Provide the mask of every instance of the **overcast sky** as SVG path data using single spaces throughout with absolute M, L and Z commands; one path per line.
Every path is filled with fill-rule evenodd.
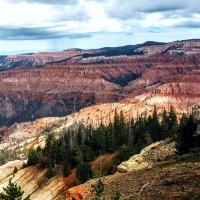
M 73 48 L 89 49 L 110 46 L 118 46 L 142 43 L 146 41 L 155 41 L 166 42 L 185 39 L 200 38 L 200 0 L 117 0 L 0 0 L 0 54 L 9 54 L 25 52 L 50 51 L 55 51 Z

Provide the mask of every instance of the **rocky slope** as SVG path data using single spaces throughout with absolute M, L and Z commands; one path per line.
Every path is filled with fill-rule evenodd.
M 69 190 L 70 178 L 74 181 L 71 182 L 73 183 L 70 187 L 72 187 L 74 183 L 75 178 L 73 173 L 67 178 L 63 178 L 62 173 L 61 174 L 62 169 L 57 167 L 56 172 L 56 176 L 49 180 L 46 177 L 46 169 L 42 169 L 34 166 L 19 170 L 14 176 L 13 171 L 14 166 L 21 167 L 23 160 L 21 161 L 13 161 L 6 164 L 0 167 L 0 172 L 1 176 L 0 181 L 1 189 L 0 187 L 0 192 L 2 191 L 2 187 L 6 187 L 9 178 L 12 178 L 13 182 L 15 182 L 22 187 L 26 194 L 31 194 L 31 198 L 35 200 L 39 199 L 43 200 L 44 199 L 50 199 L 48 200 L 55 199 L 60 195 L 65 195 L 67 191 L 67 197 L 72 197 L 76 199 L 82 199 L 81 196 L 84 196 L 84 200 L 88 195 L 95 194 L 91 190 L 91 185 L 95 183 L 96 180 L 92 180 L 87 183 L 86 182 L 86 186 L 82 185 L 78 186 Z M 150 146 L 143 150 L 140 154 L 136 156 L 138 160 L 143 155 L 143 162 L 150 162 L 149 157 L 144 157 L 143 154 L 158 154 L 162 157 L 172 156 L 175 153 L 170 149 L 175 145 L 168 142 L 162 142 Z M 102 165 L 106 162 L 105 160 L 109 157 L 103 155 L 102 158 L 97 158 L 97 159 L 93 164 L 93 170 L 95 170 L 95 166 L 99 161 L 101 159 Z M 104 178 L 106 182 L 110 181 L 114 178 L 118 177 L 118 174 L 107 177 Z M 142 166 L 136 170 L 146 168 L 141 161 L 140 166 Z M 160 149 L 164 148 L 166 149 L 164 152 Z M 87 191 L 89 192 L 86 194 L 82 194 L 84 193 Z M 172 144 L 167 146 L 164 144 Z M 158 160 L 154 160 L 155 163 Z M 129 163 L 133 163 L 130 160 Z M 85 186 L 85 190 L 83 189 Z M 77 191 L 79 187 L 79 191 Z M 153 164 L 153 162 L 150 163 Z
M 102 104 L 88 107 L 80 110 L 80 111 L 64 117 L 55 117 L 41 118 L 30 122 L 16 123 L 9 127 L 3 127 L 1 131 L 2 135 L 4 135 L 2 138 L 3 141 L 0 144 L 0 149 L 7 153 L 12 153 L 13 150 L 18 153 L 17 158 L 27 159 L 28 150 L 32 147 L 36 148 L 38 145 L 43 146 L 46 138 L 46 134 L 45 133 L 47 130 L 56 133 L 58 133 L 72 126 L 75 126 L 79 124 L 83 124 L 87 126 L 91 124 L 95 127 L 99 126 L 102 123 L 108 125 L 109 121 L 113 121 L 115 112 L 116 109 L 118 112 L 123 111 L 125 118 L 128 121 L 131 117 L 136 118 L 141 115 L 151 115 L 153 110 L 153 106 L 146 106 L 143 104 L 119 103 L 108 103 L 106 104 Z M 23 154 L 23 157 L 20 156 Z
M 145 148 L 137 155 L 135 155 L 129 159 L 129 160 L 122 163 L 117 167 L 119 173 L 120 172 L 129 172 L 135 170 L 143 169 L 148 168 L 148 169 L 152 168 L 152 165 L 158 161 L 162 161 L 172 156 L 176 153 L 175 144 L 176 143 L 171 140 L 167 140 L 159 142 L 158 142 L 151 145 Z
M 154 199 L 198 199 L 200 191 L 199 188 L 199 176 L 200 164 L 199 155 L 187 155 L 179 157 L 173 154 L 176 152 L 172 150 L 174 144 L 169 141 L 164 141 L 152 145 L 142 150 L 141 154 L 135 156 L 134 161 L 137 161 L 137 168 L 133 168 L 127 172 L 120 173 L 118 172 L 113 175 L 102 177 L 101 179 L 104 185 L 104 195 L 107 200 L 114 196 L 117 190 L 122 194 L 121 199 L 127 199 L 130 197 L 137 199 L 151 200 Z M 6 187 L 10 177 L 17 184 L 22 186 L 22 188 L 25 192 L 25 195 L 30 194 L 32 199 L 67 199 L 65 200 L 73 199 L 77 200 L 86 199 L 93 199 L 95 196 L 95 192 L 94 188 L 100 178 L 92 179 L 81 185 L 72 187 L 76 180 L 74 172 L 67 178 L 63 178 L 61 174 L 61 169 L 57 168 L 55 176 L 49 180 L 45 178 L 46 170 L 38 168 L 37 166 L 25 168 L 20 170 L 13 176 L 13 167 L 16 166 L 20 167 L 20 161 L 15 161 L 0 167 L 0 172 L 1 176 L 0 181 L 0 185 Z M 135 166 L 132 157 L 132 161 L 126 161 Z M 143 164 L 145 163 L 151 163 L 151 167 Z M 143 157 L 143 161 L 139 162 L 141 157 Z M 103 154 L 102 159 L 106 159 Z M 154 155 L 154 159 L 149 155 Z M 0 192 L 3 190 L 1 186 Z M 95 162 L 98 162 L 99 157 Z
M 19 184 L 27 194 L 31 194 L 31 199 L 59 199 L 57 198 L 68 199 L 73 198 L 77 200 L 82 199 L 93 199 L 95 194 L 94 187 L 97 183 L 98 179 L 93 179 L 87 182 L 83 185 L 73 187 L 76 180 L 75 173 L 73 173 L 67 178 L 63 178 L 61 165 L 56 168 L 55 177 L 49 180 L 46 177 L 46 169 L 41 169 L 36 166 L 19 170 L 14 176 L 12 171 L 16 165 L 19 169 L 27 158 L 27 150 L 33 147 L 35 148 L 39 145 L 43 147 L 46 136 L 42 133 L 47 129 L 57 133 L 70 126 L 82 123 L 86 125 L 90 123 L 97 126 L 102 122 L 104 124 L 113 119 L 115 110 L 123 110 L 126 119 L 132 117 L 136 118 L 139 115 L 147 115 L 152 114 L 153 106 L 139 103 L 123 103 L 110 103 L 91 106 L 83 109 L 71 115 L 59 118 L 60 117 L 38 119 L 31 122 L 26 122 L 13 125 L 7 129 L 4 127 L 7 136 L 4 137 L 4 141 L 0 145 L 0 149 L 7 153 L 17 152 L 19 155 L 20 160 L 10 162 L 0 167 L 0 190 L 7 185 L 9 178 L 13 178 L 13 181 Z M 199 171 L 200 161 L 195 158 L 194 160 L 177 158 L 172 159 L 175 153 L 174 142 L 170 140 L 167 140 L 162 142 L 158 142 L 149 146 L 142 150 L 140 154 L 134 156 L 127 161 L 118 166 L 118 172 L 114 175 L 102 178 L 105 186 L 105 191 L 106 199 L 110 199 L 118 189 L 121 193 L 123 198 L 135 195 L 139 196 L 139 199 L 151 199 L 156 198 L 173 199 L 173 194 L 181 198 L 186 197 L 195 197 L 199 191 L 195 188 L 199 186 Z M 111 161 L 112 155 L 103 155 L 97 158 L 92 167 L 94 171 L 99 169 L 99 163 L 102 163 L 102 167 Z M 169 189 L 172 191 L 170 194 Z M 165 161 L 164 163 L 160 161 Z
M 200 189 L 199 191 L 200 181 L 199 183 L 200 173 L 199 175 L 200 165 L 199 156 L 186 155 L 181 157 L 172 157 L 170 160 L 157 163 L 150 169 L 143 169 L 135 171 L 135 170 L 125 173 L 119 173 L 109 177 L 103 177 L 102 180 L 104 183 L 105 199 L 111 199 L 111 197 L 115 196 L 116 191 L 118 191 L 122 194 L 120 199 L 127 199 L 132 197 L 132 199 L 144 200 L 161 199 L 168 200 L 199 199 Z M 83 199 L 90 199 L 94 198 L 95 191 L 93 187 L 92 188 L 88 181 L 88 184 L 83 185 L 83 191 L 85 191 L 85 187 L 90 191 L 90 195 Z M 97 180 L 92 182 L 93 185 L 97 185 Z M 81 189 L 79 185 L 79 192 Z M 75 190 L 75 188 L 72 189 Z

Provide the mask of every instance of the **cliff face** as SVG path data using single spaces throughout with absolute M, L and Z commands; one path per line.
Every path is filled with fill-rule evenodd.
M 186 108 L 191 107 L 198 103 L 200 99 L 200 94 L 199 90 L 200 82 L 200 40 L 190 40 L 188 41 L 179 41 L 166 44 L 155 45 L 155 43 L 139 45 L 114 48 L 106 48 L 98 50 L 90 50 L 86 51 L 77 49 L 73 49 L 61 52 L 53 53 L 41 53 L 26 55 L 21 55 L 5 57 L 1 57 L 1 61 L 6 59 L 13 63 L 20 61 L 26 62 L 33 61 L 35 64 L 39 62 L 44 63 L 48 63 L 41 66 L 23 67 L 23 66 L 5 70 L 0 72 L 0 117 L 1 125 L 31 120 L 42 117 L 51 116 L 63 116 L 79 110 L 84 107 L 95 104 L 118 102 L 125 99 L 131 102 L 139 102 L 152 105 L 156 104 L 166 107 L 170 105 Z
M 97 71 L 93 71 L 90 67 L 53 66 L 46 66 L 42 68 L 16 68 L 1 72 L 0 73 L 0 113 L 2 124 L 11 124 L 15 122 L 28 121 L 38 118 L 48 116 L 63 116 L 79 110 L 84 107 L 97 103 L 114 102 L 122 100 L 124 95 L 112 91 L 116 91 L 120 90 L 120 86 L 116 85 L 105 80 L 99 75 Z

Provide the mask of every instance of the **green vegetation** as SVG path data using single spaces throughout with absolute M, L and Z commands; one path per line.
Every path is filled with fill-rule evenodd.
M 182 154 L 189 153 L 190 150 L 196 148 L 198 149 L 200 146 L 200 137 L 199 135 L 195 135 L 197 129 L 198 123 L 194 118 L 193 116 L 186 117 L 188 116 L 184 115 L 183 115 L 180 121 L 180 125 L 179 126 L 177 135 L 175 140 L 176 142 L 176 148 L 179 154 Z
M 91 165 L 90 163 L 98 156 L 109 153 L 114 154 L 113 160 L 109 167 L 108 174 L 103 174 L 100 166 L 100 175 L 107 175 L 115 172 L 119 164 L 131 156 L 140 152 L 143 148 L 152 143 L 170 137 L 174 138 L 176 145 L 179 154 L 183 154 L 193 150 L 193 151 L 197 151 L 200 146 L 200 138 L 196 132 L 198 122 L 191 116 L 187 117 L 183 115 L 179 124 L 177 118 L 172 106 L 168 114 L 165 109 L 162 114 L 158 116 L 156 107 L 154 107 L 153 115 L 148 117 L 144 116 L 139 116 L 137 120 L 130 119 L 130 121 L 126 122 L 122 110 L 119 114 L 116 109 L 113 124 L 111 121 L 106 127 L 104 124 L 100 123 L 99 127 L 95 128 L 91 125 L 87 126 L 87 127 L 82 124 L 64 131 L 62 133 L 56 134 L 51 132 L 47 134 L 46 144 L 44 149 L 39 148 L 30 150 L 28 160 L 28 166 L 37 164 L 41 167 L 48 168 L 47 173 L 47 177 L 50 178 L 54 175 L 55 167 L 60 164 L 63 164 L 63 174 L 66 178 L 70 173 L 71 169 L 77 168 L 76 170 L 76 174 L 82 184 L 83 183 L 92 177 Z
M 103 182 L 99 179 L 97 186 L 95 188 L 96 194 L 96 198 L 102 197 L 103 195 L 104 190 L 104 186 Z
M 81 183 L 83 183 L 91 178 L 92 176 L 91 164 L 88 162 L 82 162 L 84 163 L 80 163 L 77 168 L 76 173 L 77 178 L 79 179 Z
M 2 189 L 5 190 L 1 193 L 0 194 L 0 200 L 30 200 L 30 195 L 29 195 L 23 199 L 22 198 L 22 197 L 24 193 L 25 192 L 21 190 L 21 187 L 16 184 L 12 183 L 12 182 L 10 178 L 8 186 L 5 188 Z
M 17 173 L 18 172 L 18 168 L 15 166 L 13 171 L 13 175 Z
M 119 200 L 121 196 L 121 193 L 118 191 L 117 190 L 114 197 L 112 197 L 112 200 Z

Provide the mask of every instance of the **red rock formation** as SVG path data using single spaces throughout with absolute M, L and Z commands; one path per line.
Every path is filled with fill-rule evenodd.
M 92 51 L 71 50 L 57 53 L 41 53 L 29 55 L 20 55 L 15 57 L 23 59 L 27 58 L 40 59 L 46 62 L 52 56 L 54 56 L 54 61 L 59 61 L 62 57 L 62 61 L 46 64 L 41 67 L 19 67 L 0 72 L 0 115 L 2 124 L 11 124 L 15 122 L 25 121 L 47 116 L 63 116 L 79 110 L 84 107 L 95 104 L 114 102 L 120 101 L 125 98 L 134 98 L 148 104 L 163 104 L 168 105 L 173 104 L 177 106 L 192 106 L 198 103 L 200 99 L 199 85 L 200 83 L 200 58 L 198 52 L 200 48 L 200 40 L 191 40 L 189 41 L 180 41 L 162 45 L 144 46 L 132 51 L 144 51 L 146 55 L 98 56 L 98 50 Z M 192 51 L 194 53 L 187 53 Z M 9 59 L 16 59 L 10 57 Z
M 66 195 L 67 196 L 66 200 L 80 200 L 87 199 L 85 198 L 91 195 L 91 194 L 87 187 L 84 185 L 78 185 L 80 186 L 76 186 L 67 190 Z

